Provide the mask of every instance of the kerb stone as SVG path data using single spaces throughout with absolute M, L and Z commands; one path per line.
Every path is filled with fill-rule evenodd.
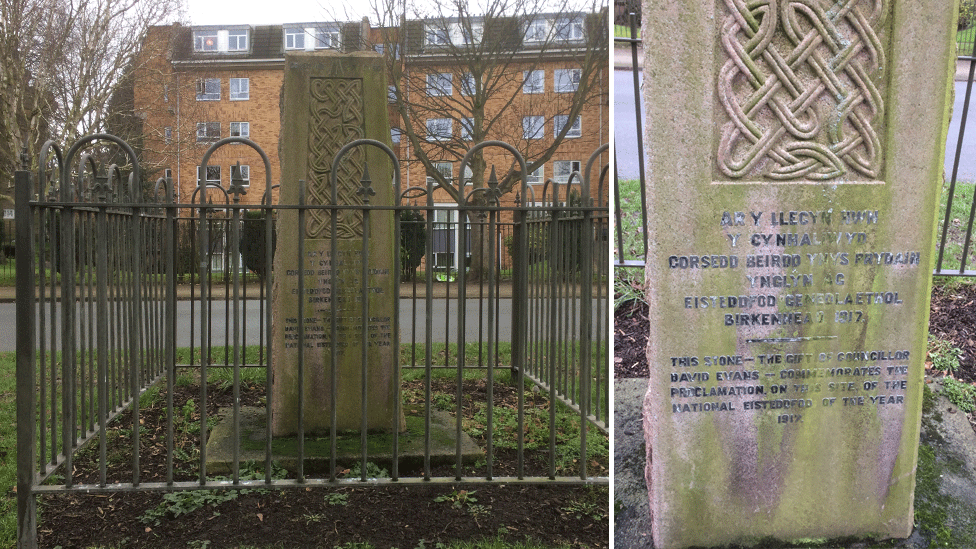
M 654 546 L 660 549 L 856 536 L 889 538 L 910 536 L 913 525 L 913 502 L 934 241 L 954 58 L 955 4 L 932 0 L 875 0 L 779 2 L 647 0 L 643 7 L 649 248 L 646 275 L 651 324 L 648 351 L 650 378 L 644 406 L 648 488 Z
M 394 307 L 394 219 L 392 210 L 370 210 L 368 224 L 362 207 L 338 210 L 334 235 L 330 210 L 312 208 L 300 214 L 298 209 L 281 209 L 277 221 L 278 238 L 274 262 L 272 426 L 274 436 L 291 435 L 298 430 L 300 394 L 305 432 L 328 432 L 332 424 L 332 355 L 336 355 L 336 429 L 361 430 L 362 374 L 366 369 L 367 430 L 400 430 L 405 421 L 394 413 L 399 375 L 397 350 L 393 347 Z M 322 52 L 287 54 L 282 99 L 281 166 L 281 204 L 319 206 L 332 204 L 330 178 L 333 159 L 341 147 L 355 139 L 368 138 L 390 145 L 384 60 L 373 52 L 343 54 Z M 391 207 L 395 201 L 390 158 L 373 146 L 354 148 L 337 168 L 337 205 Z M 305 180 L 305 197 L 299 197 L 299 180 Z M 372 184 L 361 183 L 365 165 Z M 337 337 L 333 341 L 332 318 L 336 319 Z M 303 365 L 303 380 L 299 375 L 299 363 Z

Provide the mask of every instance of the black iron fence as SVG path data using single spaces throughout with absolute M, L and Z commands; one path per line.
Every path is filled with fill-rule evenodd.
M 976 245 L 973 240 L 973 230 L 976 219 L 976 170 L 973 166 L 974 154 L 971 135 L 966 142 L 967 130 L 972 134 L 969 117 L 976 67 L 976 58 L 973 54 L 973 38 L 976 28 L 959 34 L 957 41 L 956 107 L 951 116 L 959 120 L 958 129 L 947 136 L 946 157 L 953 160 L 946 164 L 945 179 L 928 183 L 935 185 L 943 185 L 942 202 L 939 218 L 939 233 L 933 274 L 943 276 L 976 276 L 976 270 L 970 266 Z M 639 168 L 640 210 L 636 211 L 636 201 L 632 201 L 630 210 L 622 209 L 619 192 L 620 183 L 615 174 L 614 187 L 616 195 L 615 206 L 614 267 L 620 269 L 618 276 L 629 271 L 643 268 L 647 237 L 643 221 L 646 214 L 644 195 L 644 155 L 640 136 L 642 124 L 640 107 L 635 108 L 637 133 L 636 138 L 639 157 L 637 161 Z M 630 14 L 628 36 L 614 38 L 615 47 L 627 50 L 632 60 L 630 72 L 632 76 L 634 105 L 639 106 L 643 100 L 640 90 L 639 56 L 644 54 L 640 51 L 639 31 L 636 15 Z M 615 135 L 619 140 L 625 136 Z
M 36 545 L 36 499 L 51 493 L 392 484 L 430 482 L 565 483 L 608 484 L 609 338 L 609 214 L 605 198 L 608 146 L 596 150 L 584 170 L 563 183 L 550 181 L 531 204 L 501 205 L 495 181 L 479 191 L 488 201 L 434 204 L 432 189 L 401 189 L 393 206 L 272 204 L 267 192 L 261 207 L 237 204 L 233 189 L 209 191 L 230 199 L 174 203 L 171 183 L 160 179 L 153 194 L 142 191 L 136 156 L 124 142 L 107 135 L 85 137 L 64 153 L 50 142 L 42 150 L 38 173 L 16 172 L 18 503 L 20 547 Z M 367 220 L 370 210 L 395 212 L 398 251 L 392 258 L 396 282 L 391 304 L 397 413 L 406 417 L 405 431 L 392 419 L 388 433 L 316 433 L 298 431 L 297 440 L 267 434 L 256 443 L 242 436 L 251 421 L 271 425 L 272 356 L 279 342 L 272 339 L 273 252 L 277 247 L 276 218 L 289 209 L 301 213 L 351 211 Z M 94 144 L 122 151 L 131 169 L 102 168 L 83 151 Z M 488 264 L 475 280 L 463 259 L 471 253 L 472 234 L 485 234 Z M 319 342 L 300 319 L 294 338 L 301 348 Z M 226 455 L 212 445 L 218 431 L 232 433 Z M 308 362 L 299 354 L 299 371 L 330 367 Z M 238 137 L 217 142 L 205 155 L 232 141 L 258 147 Z M 455 442 L 438 451 L 438 429 Z M 357 347 L 370 344 L 365 328 Z M 410 437 L 419 441 L 417 449 L 407 449 Z M 380 146 L 364 140 L 352 146 Z M 370 404 L 362 399 L 363 417 Z

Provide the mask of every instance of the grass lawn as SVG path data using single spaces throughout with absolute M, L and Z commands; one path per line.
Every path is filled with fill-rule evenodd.
M 958 270 L 961 264 L 962 252 L 965 241 L 965 235 L 973 202 L 973 195 L 976 190 L 976 182 L 957 181 L 948 222 L 949 226 L 946 232 L 946 240 L 941 267 L 943 271 Z M 947 184 L 941 193 L 937 231 L 937 243 L 941 238 L 946 217 L 945 212 L 949 197 Z M 973 245 L 971 242 L 969 255 L 967 259 L 967 269 L 973 269 L 976 264 L 976 260 L 973 256 Z M 938 249 L 936 249 L 934 259 L 938 260 Z
M 957 55 L 972 55 L 974 42 L 976 42 L 976 26 L 957 31 L 956 39 L 957 47 Z
M 614 37 L 629 38 L 631 37 L 631 30 L 629 26 L 625 25 L 614 25 Z M 640 28 L 638 25 L 637 32 L 637 36 L 634 38 L 640 38 Z

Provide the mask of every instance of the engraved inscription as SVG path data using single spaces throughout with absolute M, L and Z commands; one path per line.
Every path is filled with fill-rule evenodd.
M 879 179 L 883 161 L 879 136 L 884 107 L 883 94 L 875 83 L 886 66 L 884 49 L 877 34 L 887 12 L 883 0 L 851 0 L 840 2 L 825 0 L 782 0 L 774 2 L 748 2 L 744 0 L 724 0 L 728 13 L 721 22 L 720 39 L 726 58 L 718 77 L 718 97 L 729 119 L 723 126 L 717 152 L 718 167 L 727 177 L 781 180 Z M 815 217 L 802 218 L 803 211 L 795 221 L 814 223 Z

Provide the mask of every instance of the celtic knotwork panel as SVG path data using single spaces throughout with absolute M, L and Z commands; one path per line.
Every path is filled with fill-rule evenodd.
M 722 127 L 717 154 L 719 170 L 730 178 L 766 178 L 776 180 L 879 179 L 883 161 L 879 135 L 885 103 L 875 81 L 886 68 L 883 48 L 877 34 L 886 16 L 882 0 L 723 0 L 729 10 L 721 22 L 720 39 L 727 58 L 718 75 L 718 97 L 729 119 Z
M 363 88 L 362 79 L 340 78 L 312 78 L 310 81 L 308 163 L 309 176 L 308 193 L 310 204 L 332 204 L 330 180 L 333 158 L 341 147 L 354 140 L 364 137 Z M 364 150 L 360 147 L 349 152 L 339 164 L 337 178 L 337 203 L 344 205 L 362 205 L 363 199 L 357 192 L 365 158 Z M 328 210 L 309 210 L 305 229 L 307 238 L 331 238 L 331 219 Z M 348 238 L 362 236 L 363 232 L 361 215 L 355 210 L 341 210 L 337 215 L 337 238 Z

